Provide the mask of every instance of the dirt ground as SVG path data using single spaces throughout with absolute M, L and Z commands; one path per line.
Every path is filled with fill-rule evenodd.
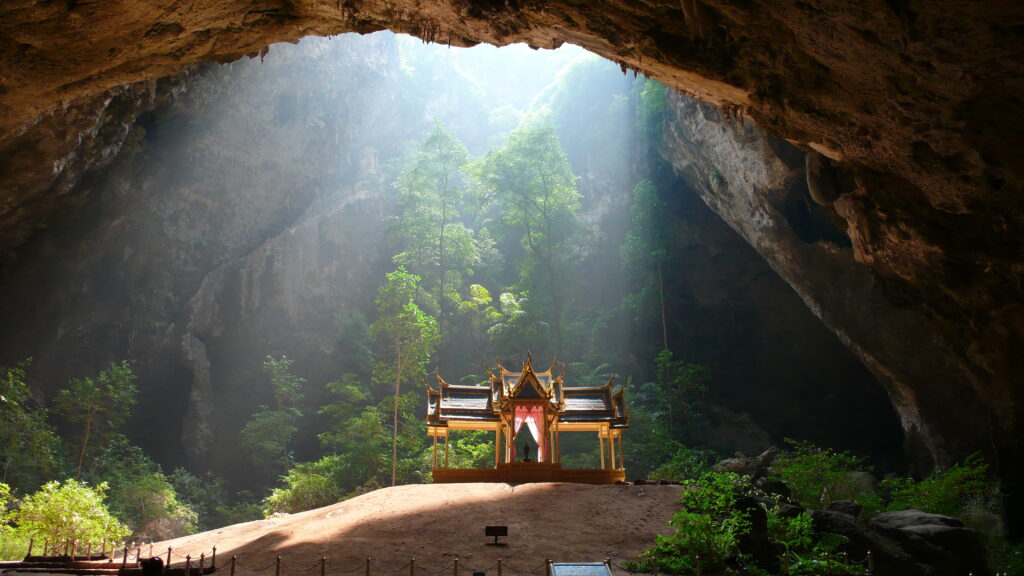
M 503 575 L 543 575 L 544 562 L 600 562 L 609 556 L 617 566 L 651 546 L 656 534 L 672 532 L 667 523 L 677 508 L 681 489 L 677 486 L 588 485 L 567 483 L 507 484 L 505 483 L 413 485 L 382 489 L 324 508 L 221 528 L 216 530 L 154 544 L 152 554 L 166 557 L 168 545 L 172 547 L 176 567 L 188 553 L 195 559 L 217 547 L 218 574 L 226 574 L 232 555 L 237 555 L 236 574 L 274 574 L 275 557 L 282 556 L 281 576 L 319 575 L 319 558 L 326 555 L 326 576 L 365 575 L 366 556 L 372 556 L 371 575 L 410 574 L 408 563 L 415 557 L 415 576 L 453 573 L 453 560 L 459 558 L 459 574 L 467 576 L 478 570 L 497 576 L 496 559 L 502 558 Z M 490 546 L 483 532 L 486 525 L 507 525 L 506 546 Z

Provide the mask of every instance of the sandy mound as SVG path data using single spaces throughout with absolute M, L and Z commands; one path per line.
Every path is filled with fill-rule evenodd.
M 657 533 L 670 533 L 667 522 L 678 507 L 680 488 L 676 486 L 598 486 L 562 483 L 544 483 L 517 485 L 483 483 L 471 484 L 413 485 L 382 489 L 325 508 L 231 526 L 154 545 L 152 553 L 166 555 L 168 545 L 174 548 L 175 565 L 187 552 L 194 558 L 216 546 L 218 567 L 227 568 L 231 555 L 238 555 L 237 574 L 251 574 L 269 567 L 267 574 L 272 574 L 275 556 L 282 556 L 282 576 L 301 574 L 319 575 L 317 563 L 322 555 L 328 557 L 327 574 L 350 573 L 363 576 L 362 566 L 367 556 L 373 556 L 374 576 L 404 565 L 415 557 L 418 576 L 424 576 L 450 565 L 456 556 L 460 559 L 460 575 L 481 569 L 496 575 L 493 565 L 501 555 L 505 574 L 539 573 L 545 557 L 555 561 L 600 561 L 609 556 L 618 564 L 651 546 Z M 508 525 L 509 534 L 505 548 L 486 545 L 485 525 Z M 408 575 L 408 568 L 396 572 Z

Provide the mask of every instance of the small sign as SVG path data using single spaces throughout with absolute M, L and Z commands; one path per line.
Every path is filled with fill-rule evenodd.
M 551 568 L 551 572 L 552 576 L 612 576 L 609 568 L 605 563 L 597 562 L 592 563 L 552 563 Z

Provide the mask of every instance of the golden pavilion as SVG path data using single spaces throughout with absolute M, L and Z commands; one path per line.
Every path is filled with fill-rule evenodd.
M 553 375 L 555 363 L 545 372 L 535 372 L 529 356 L 521 372 L 508 371 L 499 362 L 497 373 L 489 371 L 489 381 L 481 385 L 450 385 L 437 374 L 437 389 L 427 384 L 427 434 L 433 438 L 433 481 L 439 483 L 466 482 L 571 482 L 595 484 L 610 484 L 625 480 L 622 443 L 622 432 L 629 427 L 629 416 L 623 399 L 624 385 L 613 391 L 614 376 L 601 387 L 570 387 L 564 385 L 565 366 L 557 377 Z M 456 469 L 448 467 L 449 432 L 453 430 L 493 431 L 495 435 L 494 467 L 485 469 Z M 601 456 L 601 469 L 562 469 L 560 453 L 561 435 L 565 432 L 596 432 Z M 535 458 L 531 459 L 529 453 L 517 456 L 516 439 L 525 426 L 537 444 Z M 443 439 L 443 456 L 438 453 L 439 439 Z

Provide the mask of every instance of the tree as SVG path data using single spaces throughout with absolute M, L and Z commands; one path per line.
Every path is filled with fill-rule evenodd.
M 122 435 L 112 439 L 102 454 L 97 458 L 95 475 L 103 480 L 108 487 L 111 513 L 127 524 L 132 531 L 132 538 L 138 540 L 165 540 L 196 532 L 197 514 L 185 503 L 180 501 L 174 487 L 162 470 L 142 449 L 129 443 Z
M 95 379 L 89 377 L 82 379 L 74 378 L 69 382 L 69 386 L 58 393 L 56 400 L 56 409 L 71 422 L 81 422 L 83 426 L 75 478 L 76 480 L 81 477 L 83 462 L 91 440 L 103 441 L 120 426 L 129 415 L 131 408 L 136 402 L 137 389 L 135 385 L 136 376 L 127 361 L 111 362 L 109 369 L 101 371 Z M 101 444 L 94 441 L 92 445 Z
M 620 252 L 625 267 L 630 271 L 648 277 L 648 270 L 655 270 L 662 331 L 662 350 L 669 350 L 669 345 L 664 290 L 663 265 L 667 257 L 670 231 L 665 220 L 666 204 L 660 197 L 654 184 L 648 180 L 641 180 L 634 189 L 634 201 L 630 208 L 632 224 Z
M 306 380 L 289 372 L 294 361 L 282 355 L 279 359 L 269 355 L 264 359 L 263 370 L 270 377 L 274 400 L 274 407 L 262 406 L 241 431 L 241 447 L 258 466 L 271 466 L 281 464 L 286 475 L 290 467 L 289 443 L 297 430 L 296 424 L 302 413 L 299 407 L 303 397 L 302 389 Z
M 14 521 L 20 529 L 55 542 L 67 540 L 91 541 L 98 542 L 103 540 L 118 541 L 129 535 L 129 529 L 111 515 L 105 504 L 107 486 L 104 482 L 94 487 L 68 478 L 65 482 L 53 481 L 46 484 L 38 491 L 23 499 L 14 515 Z
M 449 292 L 445 287 L 449 270 L 455 274 L 452 284 L 456 283 L 470 268 L 479 257 L 472 231 L 460 221 L 460 206 L 464 192 L 460 170 L 468 161 L 468 152 L 458 138 L 438 123 L 420 147 L 415 157 L 402 172 L 396 184 L 403 211 L 398 220 L 398 233 L 407 242 L 407 248 L 393 258 L 397 264 L 406 266 L 436 287 L 439 341 L 443 339 Z
M 559 273 L 569 264 L 564 249 L 575 228 L 580 196 L 576 187 L 576 180 L 551 119 L 545 116 L 533 121 L 525 123 L 509 135 L 502 147 L 492 152 L 473 167 L 473 174 L 485 191 L 500 202 L 501 217 L 507 226 L 519 231 L 526 254 L 521 271 L 521 280 L 529 283 L 533 275 L 539 273 L 546 282 L 546 290 L 550 305 L 548 317 L 553 327 L 557 352 L 560 357 L 563 351 L 562 316 L 564 283 Z
M 387 275 L 385 284 L 381 286 L 376 302 L 379 315 L 371 328 L 372 334 L 386 346 L 385 360 L 378 362 L 374 371 L 374 381 L 383 384 L 390 381 L 394 382 L 393 434 L 392 441 L 392 473 L 391 484 L 395 485 L 397 472 L 399 424 L 399 401 L 402 383 L 418 380 L 425 371 L 425 366 L 434 351 L 439 339 L 436 321 L 421 310 L 414 300 L 419 286 L 420 278 L 401 267 Z
M 55 474 L 59 466 L 59 450 L 60 440 L 52 428 L 46 423 L 47 409 L 33 397 L 32 392 L 26 382 L 26 371 L 32 359 L 28 359 L 12 367 L 0 366 L 0 423 L 0 462 L 2 466 L 1 481 L 10 485 L 16 490 L 27 491 L 33 490 Z

